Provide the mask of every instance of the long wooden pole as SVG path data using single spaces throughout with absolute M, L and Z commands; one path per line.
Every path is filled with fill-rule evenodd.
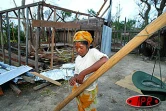
M 115 54 L 104 64 L 92 75 L 81 85 L 73 92 L 70 94 L 61 102 L 55 107 L 54 111 L 59 111 L 65 106 L 72 100 L 77 96 L 86 88 L 101 76 L 107 71 L 111 68 L 117 63 L 124 57 L 129 53 L 143 42 L 148 38 L 154 33 L 158 30 L 166 26 L 166 13 L 165 13 L 160 16 L 154 21 L 147 26 L 137 35 L 130 41 L 120 50 Z
M 97 13 L 97 17 L 99 15 L 101 11 L 105 4 L 106 4 L 107 0 L 105 0 L 103 4 Z

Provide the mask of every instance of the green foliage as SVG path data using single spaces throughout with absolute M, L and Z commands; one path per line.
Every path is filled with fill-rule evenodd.
M 9 23 L 10 31 L 10 42 L 13 43 L 17 43 L 18 41 L 18 25 L 16 25 L 12 22 Z M 7 37 L 8 33 L 7 35 L 8 29 L 7 24 L 3 22 L 3 26 L 2 24 L 3 30 L 3 41 L 5 45 L 7 42 Z M 20 41 L 23 41 L 21 42 L 25 41 L 25 36 L 23 31 L 21 29 L 20 31 Z
M 73 13 L 69 12 L 62 11 L 60 12 L 63 19 L 64 20 L 65 20 L 73 15 L 71 14 Z
M 92 9 L 88 9 L 88 13 L 92 16 L 96 16 L 98 14 Z
M 125 21 L 121 21 L 121 22 L 116 21 L 112 23 L 112 27 L 116 30 L 125 30 L 125 26 L 126 28 L 126 30 L 133 30 L 135 27 L 136 21 L 134 20 L 128 20 L 125 25 Z

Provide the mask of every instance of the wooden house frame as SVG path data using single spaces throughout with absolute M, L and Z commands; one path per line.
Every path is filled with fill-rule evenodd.
M 72 46 L 72 38 L 75 32 L 79 30 L 86 30 L 90 32 L 94 38 L 93 45 L 95 47 L 100 46 L 101 41 L 102 27 L 103 23 L 104 25 L 104 19 L 100 17 L 95 16 L 95 17 L 88 14 L 75 11 L 48 4 L 42 1 L 43 2 L 39 2 L 26 5 L 1 11 L 0 12 L 0 24 L 1 48 L 1 52 L 0 54 L 2 61 L 6 62 L 6 58 L 8 58 L 7 64 L 11 65 L 13 61 L 17 62 L 19 66 L 23 64 L 29 65 L 34 67 L 37 72 L 39 71 L 39 66 L 44 64 L 39 62 L 39 50 L 43 41 L 42 42 L 42 38 L 46 36 L 44 35 L 47 28 L 51 28 L 51 35 L 50 35 L 52 40 L 51 51 L 52 58 L 54 50 L 54 45 L 52 44 L 59 42 L 63 43 L 64 45 L 69 44 Z M 11 44 L 11 39 L 10 20 L 16 20 L 16 22 L 18 26 L 18 34 L 17 47 L 14 48 L 17 50 L 17 54 L 12 53 L 13 48 Z M 57 9 L 65 12 L 69 12 L 73 14 L 75 14 L 75 21 L 66 21 L 57 13 Z M 23 58 L 21 55 L 21 44 L 20 37 L 21 25 L 25 26 L 24 27 L 25 37 L 25 55 Z M 30 59 L 29 58 L 29 54 L 31 51 L 32 48 L 35 53 L 35 59 L 34 61 Z M 44 15 L 44 9 L 45 7 L 49 9 L 50 11 L 49 15 L 46 18 Z M 79 15 L 87 17 L 87 19 L 85 20 L 78 20 Z M 7 23 L 7 29 L 5 32 L 3 28 L 3 23 Z M 5 34 L 7 38 L 7 47 L 5 47 L 4 36 Z M 56 33 L 58 33 L 60 37 L 59 36 L 60 40 L 56 38 Z M 34 14 L 32 11 L 34 8 L 37 10 Z M 53 60 L 51 60 L 51 69 L 53 64 Z M 53 16 L 53 20 L 51 20 L 52 15 Z M 99 14 L 101 10 L 101 8 L 98 13 Z M 13 13 L 13 15 L 9 14 Z

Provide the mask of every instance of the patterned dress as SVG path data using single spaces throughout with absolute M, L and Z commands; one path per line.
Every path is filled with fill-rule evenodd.
M 84 91 L 78 96 L 76 98 L 77 103 L 78 107 L 78 111 L 97 111 L 96 106 L 97 108 L 96 104 L 97 106 L 97 100 L 98 86 L 96 86 L 96 88 L 90 91 L 86 90 Z M 72 90 L 73 91 L 74 91 L 79 87 L 75 85 L 74 86 Z

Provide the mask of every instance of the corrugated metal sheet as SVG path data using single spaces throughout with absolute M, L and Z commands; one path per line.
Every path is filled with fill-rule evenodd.
M 10 66 L 3 64 L 3 66 L 6 66 L 2 68 L 1 66 L 0 73 L 0 85 L 1 85 L 13 79 L 18 76 L 19 76 L 24 73 L 32 69 L 31 67 L 27 66 L 19 66 L 21 67 Z M 2 63 L 1 64 L 2 66 Z
M 105 25 L 103 27 L 102 38 L 101 51 L 102 52 L 108 55 L 109 57 L 111 54 L 111 46 L 112 32 L 112 28 L 109 27 Z
M 41 72 L 40 74 L 49 78 L 53 79 L 54 80 L 58 80 L 63 79 L 68 80 L 72 77 L 74 76 L 74 72 L 75 64 L 73 63 L 65 63 L 67 64 L 63 64 L 60 68 L 61 69 L 55 69 L 44 72 Z M 44 80 L 42 78 L 38 77 L 36 77 L 35 81 Z

